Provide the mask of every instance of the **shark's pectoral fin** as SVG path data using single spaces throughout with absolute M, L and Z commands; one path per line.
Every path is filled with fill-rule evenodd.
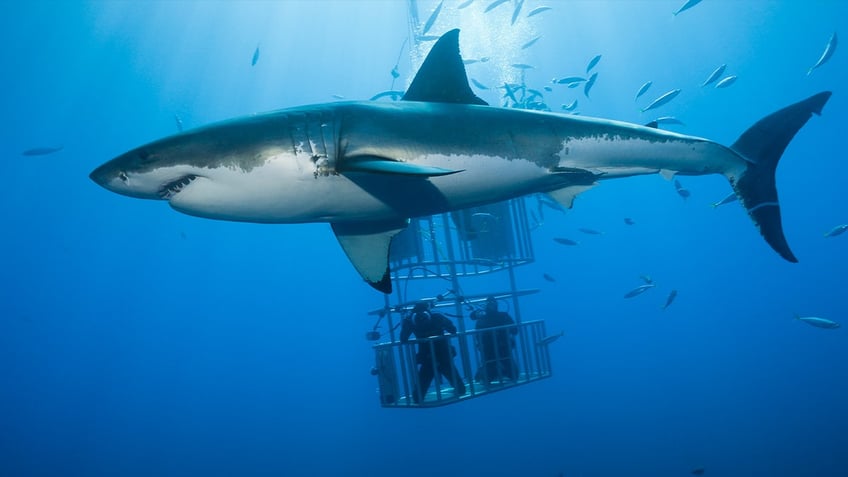
M 552 191 L 547 192 L 547 195 L 564 207 L 569 209 L 572 208 L 574 199 L 577 195 L 597 185 L 596 179 L 604 173 L 590 171 L 585 169 L 564 167 L 553 167 L 550 172 L 559 176 L 564 175 L 568 176 L 568 185 Z
M 389 251 L 392 238 L 409 224 L 407 220 L 401 221 L 338 223 L 331 223 L 332 227 L 337 239 L 351 262 L 366 282 L 376 289 L 386 294 L 391 293 L 392 289 L 389 271 Z
M 363 172 L 396 175 L 411 176 L 432 177 L 453 174 L 462 170 L 453 170 L 404 162 L 373 156 L 364 156 L 355 158 L 346 158 L 344 165 L 340 168 L 340 172 Z
M 568 209 L 572 208 L 575 197 L 581 193 L 593 187 L 598 184 L 594 183 L 593 184 L 583 185 L 574 185 L 548 192 L 547 195 L 564 207 Z

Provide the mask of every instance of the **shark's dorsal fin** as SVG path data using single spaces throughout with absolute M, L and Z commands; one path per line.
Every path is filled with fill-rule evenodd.
M 475 95 L 469 85 L 464 65 L 459 52 L 459 29 L 454 29 L 442 35 L 432 48 L 401 100 L 410 101 L 487 105 L 487 103 Z
M 376 289 L 388 295 L 392 290 L 389 267 L 389 251 L 392 238 L 407 226 L 407 221 L 401 221 L 343 223 L 331 223 L 332 227 L 337 239 L 351 262 L 366 282 Z

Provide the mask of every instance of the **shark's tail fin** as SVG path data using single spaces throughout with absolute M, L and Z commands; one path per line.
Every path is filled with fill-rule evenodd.
M 782 228 L 780 211 L 775 181 L 775 173 L 778 162 L 787 146 L 800 128 L 809 120 L 813 113 L 820 115 L 823 107 L 831 96 L 832 92 L 822 92 L 784 108 L 767 116 L 756 123 L 741 135 L 730 148 L 747 160 L 747 168 L 741 175 L 731 180 L 734 190 L 752 219 L 769 245 L 785 259 L 791 262 L 797 262 L 785 239 Z

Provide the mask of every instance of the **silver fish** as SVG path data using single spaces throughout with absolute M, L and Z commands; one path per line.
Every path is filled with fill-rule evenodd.
M 442 0 L 437 6 L 425 23 L 421 33 L 424 35 L 431 29 L 435 22 L 442 8 L 444 2 Z
M 687 2 L 676 11 L 672 14 L 676 16 L 684 11 L 689 9 L 700 3 L 701 0 L 688 0 Z
M 803 317 L 796 314 L 795 318 L 803 322 L 815 327 L 826 329 L 835 329 L 840 327 L 839 323 L 823 318 L 811 316 Z
M 470 80 L 474 85 L 480 89 L 487 90 L 490 88 L 473 78 L 470 78 Z
M 638 100 L 638 98 L 642 96 L 650 87 L 652 85 L 652 81 L 648 81 L 642 85 L 637 92 L 634 101 Z
M 59 146 L 57 147 L 39 147 L 28 149 L 22 152 L 22 155 L 27 156 L 40 156 L 52 154 L 61 151 L 65 146 Z
M 624 298 L 631 298 L 639 295 L 643 293 L 649 289 L 655 287 L 656 285 L 652 283 L 650 283 L 643 285 L 639 286 L 627 292 L 624 296 Z
M 731 85 L 736 81 L 737 77 L 738 76 L 732 75 L 727 77 L 726 77 L 721 80 L 717 83 L 716 82 L 715 88 L 725 88 Z
M 530 69 L 534 69 L 535 67 L 528 64 L 519 63 L 510 65 L 514 68 L 523 70 Z
M 598 54 L 591 59 L 587 66 L 586 71 L 587 74 L 597 65 L 600 60 L 602 56 L 602 55 Z
M 576 83 L 581 83 L 587 81 L 586 78 L 578 76 L 572 76 L 559 79 L 553 78 L 552 82 L 556 84 L 565 84 L 570 85 Z
M 556 279 L 552 276 L 546 273 L 543 273 L 543 277 L 546 281 L 551 282 L 556 282 Z
M 727 64 L 722 64 L 713 71 L 706 80 L 702 83 L 701 87 L 708 85 L 716 81 L 724 72 L 726 68 Z
M 813 70 L 821 66 L 829 60 L 833 54 L 837 45 L 837 35 L 835 31 L 831 37 L 824 51 L 818 61 L 808 70 L 807 75 L 811 74 Z
M 536 37 L 522 45 L 520 49 L 522 49 L 523 50 L 528 48 L 534 44 L 540 39 L 542 35 L 540 35 Z
M 573 111 L 577 106 L 578 102 L 576 99 L 567 105 L 563 104 L 562 109 L 566 111 Z
M 385 97 L 390 97 L 393 101 L 397 101 L 404 95 L 404 91 L 390 90 L 378 93 L 370 98 L 371 102 Z
M 665 93 L 656 99 L 646 107 L 641 109 L 642 113 L 650 110 L 655 109 L 666 104 L 675 98 L 681 91 L 680 89 L 674 89 Z
M 513 13 L 511 21 L 511 25 L 514 25 L 519 15 L 524 2 L 524 0 L 519 0 L 516 2 L 516 6 Z
M 677 290 L 671 290 L 671 291 L 668 296 L 665 303 L 661 308 L 663 310 L 667 309 L 672 303 L 675 299 L 678 293 Z
M 541 13 L 552 9 L 552 7 L 544 6 L 540 6 L 530 11 L 527 15 L 528 18 L 537 15 Z
M 594 229 L 588 228 L 578 228 L 578 231 L 590 235 L 601 235 L 604 233 L 602 232 Z
M 561 331 L 561 333 L 548 336 L 545 337 L 540 340 L 536 343 L 538 347 L 539 346 L 548 345 L 552 343 L 561 337 L 564 336 L 564 331 Z
M 469 6 L 473 3 L 474 0 L 468 0 L 457 6 L 457 9 L 463 9 Z
M 626 216 L 623 220 L 626 225 L 635 225 L 635 221 L 631 218 L 627 217 Z
M 574 246 L 579 245 L 579 242 L 566 238 L 559 237 L 555 237 L 553 240 L 558 243 L 564 245 Z
M 733 202 L 738 200 L 738 197 L 735 192 L 732 192 L 719 201 L 712 204 L 710 205 L 714 208 Z
M 598 73 L 593 73 L 588 80 L 584 86 L 584 94 L 587 98 L 589 97 L 589 93 L 595 82 L 597 78 Z
M 251 66 L 255 66 L 259 58 L 260 54 L 259 46 L 257 46 L 253 54 L 251 62 Z
M 509 0 L 497 0 L 493 2 L 484 10 L 484 13 L 487 13 L 504 3 L 505 3 Z
M 824 237 L 834 237 L 840 235 L 845 232 L 848 228 L 848 224 L 843 224 L 835 227 L 829 231 L 824 234 Z

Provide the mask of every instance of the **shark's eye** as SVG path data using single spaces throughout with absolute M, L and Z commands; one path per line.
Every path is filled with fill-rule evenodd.
M 155 155 L 150 152 L 146 149 L 139 149 L 137 155 L 138 159 L 140 163 L 144 164 L 145 163 L 151 162 L 155 159 Z
M 122 171 L 121 170 L 118 174 L 119 179 L 123 182 L 126 183 L 128 182 L 128 177 L 126 173 Z

